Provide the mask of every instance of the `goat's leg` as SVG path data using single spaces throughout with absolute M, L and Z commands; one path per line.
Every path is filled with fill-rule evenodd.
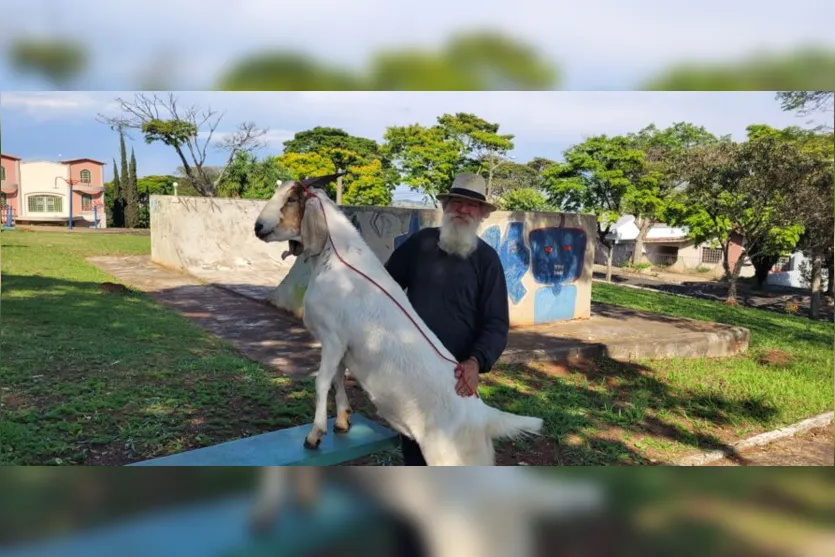
M 333 428 L 335 433 L 345 433 L 350 430 L 351 424 L 350 418 L 351 410 L 344 384 L 344 378 L 346 369 L 344 364 L 340 364 L 339 368 L 334 378 L 335 399 L 337 416 Z
M 315 381 L 316 391 L 316 403 L 313 427 L 304 442 L 304 447 L 310 449 L 318 448 L 322 438 L 326 433 L 327 425 L 327 397 L 345 352 L 344 348 L 341 344 L 323 341 L 320 367 Z
M 281 509 L 284 497 L 290 484 L 288 475 L 292 469 L 274 466 L 262 467 L 258 470 L 258 482 L 256 501 L 251 511 L 249 523 L 251 529 L 256 532 L 262 532 L 273 522 Z

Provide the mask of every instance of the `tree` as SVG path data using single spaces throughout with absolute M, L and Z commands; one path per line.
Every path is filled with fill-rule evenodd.
M 835 176 L 833 172 L 833 160 L 835 160 L 835 136 L 832 132 L 826 133 L 817 133 L 808 131 L 806 137 L 796 143 L 805 159 L 805 174 L 800 182 L 798 195 L 794 199 L 793 211 L 798 215 L 804 230 L 799 242 L 799 247 L 811 260 L 812 271 L 810 285 L 811 292 L 810 319 L 816 319 L 820 316 L 822 268 L 825 263 L 829 269 L 830 284 L 828 290 L 832 288 L 833 237 L 835 239 L 835 207 L 833 207 L 833 195 L 835 191 Z
M 589 138 L 582 143 L 569 148 L 564 153 L 564 162 L 551 165 L 543 171 L 545 188 L 552 202 L 566 211 L 594 213 L 597 218 L 597 234 L 599 243 L 607 250 L 607 281 L 611 281 L 613 246 L 612 240 L 608 237 L 613 225 L 624 212 L 629 191 L 644 172 L 644 152 L 634 148 L 632 140 L 626 137 L 601 135 Z
M 108 220 L 109 226 L 119 228 L 124 226 L 124 199 L 122 191 L 121 182 L 115 159 L 113 161 L 113 170 L 114 178 L 107 190 L 106 203 L 110 213 Z
M 173 195 L 173 183 L 177 181 L 177 177 L 170 175 L 149 175 L 137 179 L 137 189 L 140 195 L 148 196 L 153 195 Z
M 779 229 L 796 241 L 800 231 L 797 221 L 797 214 L 792 209 L 800 192 L 799 185 L 808 175 L 811 169 L 808 161 L 794 144 L 773 136 L 755 136 L 739 145 L 727 139 L 689 151 L 680 157 L 682 173 L 687 182 L 686 189 L 678 200 L 677 213 L 682 217 L 678 223 L 688 227 L 690 237 L 697 242 L 718 240 L 723 252 L 723 265 L 728 283 L 727 302 L 736 304 L 737 280 L 746 257 L 755 258 L 769 243 L 769 238 Z M 734 238 L 738 238 L 745 252 L 731 268 L 729 257 L 729 245 Z
M 277 181 L 287 181 L 292 179 L 292 175 L 281 163 L 279 157 L 269 156 L 261 160 L 248 152 L 239 152 L 227 171 L 225 177 L 218 188 L 219 195 L 251 199 L 269 199 L 275 192 Z
M 638 132 L 627 136 L 633 141 L 634 147 L 644 152 L 644 169 L 636 170 L 641 176 L 629 187 L 625 197 L 629 210 L 635 217 L 635 223 L 639 230 L 632 256 L 632 263 L 636 265 L 640 263 L 643 255 L 643 242 L 650 229 L 656 224 L 666 220 L 668 205 L 676 189 L 680 187 L 682 182 L 675 164 L 678 155 L 698 146 L 714 143 L 718 139 L 703 127 L 679 121 L 668 128 L 662 130 L 651 124 Z
M 342 191 L 338 191 L 340 183 L 336 184 L 335 199 L 339 202 L 356 205 L 387 205 L 391 203 L 393 189 L 396 185 L 396 173 L 377 142 L 369 139 L 353 136 L 338 128 L 316 127 L 312 129 L 296 133 L 293 138 L 284 143 L 284 160 L 291 166 L 311 164 L 321 167 L 314 172 L 320 172 L 323 168 L 334 169 L 325 173 L 341 171 L 348 172 L 341 181 Z M 291 158 L 292 154 L 301 155 L 317 155 L 313 158 Z M 316 173 L 302 172 L 303 175 L 311 176 L 322 175 Z M 334 185 L 329 185 L 329 196 L 333 194 Z M 330 164 L 325 163 L 326 158 Z
M 499 124 L 491 123 L 473 114 L 465 113 L 443 114 L 437 118 L 437 124 L 428 128 L 418 124 L 389 127 L 384 135 L 383 153 L 398 175 L 396 181 L 405 184 L 434 201 L 437 194 L 448 191 L 456 175 L 462 172 L 473 172 L 485 174 L 488 184 L 487 196 L 491 196 L 492 178 L 506 162 L 507 152 L 513 148 L 512 135 L 498 134 Z
M 508 161 L 497 169 L 494 174 L 491 190 L 492 195 L 497 199 L 501 199 L 515 191 L 521 189 L 530 188 L 536 191 L 540 189 L 542 182 L 541 172 L 530 163 L 524 164 Z
M 461 144 L 464 150 L 465 164 L 476 168 L 475 172 L 486 175 L 486 196 L 489 200 L 493 193 L 492 186 L 493 176 L 500 167 L 508 162 L 508 153 L 514 148 L 513 135 L 509 134 L 499 134 L 499 124 L 491 123 L 471 113 L 457 113 L 453 115 L 445 114 L 438 118 L 438 123 L 445 132 L 448 139 L 452 139 Z
M 14 40 L 11 44 L 8 55 L 12 68 L 18 72 L 39 74 L 47 79 L 58 90 L 69 90 L 73 79 L 79 76 L 87 67 L 89 63 L 89 53 L 84 44 L 75 40 L 63 38 L 34 38 L 28 37 Z
M 781 103 L 781 108 L 786 111 L 797 111 L 801 114 L 808 114 L 814 112 L 833 111 L 833 91 L 789 91 L 777 93 L 777 98 Z
M 510 37 L 492 32 L 473 32 L 456 36 L 436 50 L 407 49 L 396 51 L 388 49 L 373 56 L 368 66 L 357 72 L 350 72 L 296 52 L 273 51 L 250 56 L 236 63 L 218 80 L 217 90 L 302 90 L 310 91 L 375 90 L 387 91 L 398 90 L 537 90 L 554 88 L 559 80 L 559 72 L 551 61 L 544 59 L 537 50 Z
M 125 228 L 136 228 L 140 226 L 140 201 L 137 182 L 136 169 L 136 162 L 134 150 L 132 148 L 127 180 L 125 182 L 125 197 L 126 201 L 125 208 Z
M 510 211 L 556 211 L 559 209 L 553 205 L 542 191 L 537 188 L 529 187 L 521 187 L 509 191 L 507 194 L 500 199 L 498 206 L 501 210 Z
M 267 130 L 258 129 L 253 122 L 241 123 L 236 132 L 222 136 L 216 147 L 228 152 L 227 160 L 216 174 L 206 170 L 207 150 L 224 115 L 209 108 L 203 109 L 195 105 L 184 108 L 179 105 L 176 97 L 172 92 L 165 98 L 136 93 L 132 102 L 117 97 L 122 113 L 117 117 L 99 115 L 98 120 L 114 128 L 140 130 L 148 144 L 160 142 L 173 148 L 181 161 L 183 172 L 198 193 L 203 196 L 211 197 L 237 153 L 243 151 L 251 152 L 264 146 L 262 139 Z
M 421 192 L 437 206 L 436 195 L 447 192 L 463 164 L 462 156 L 463 146 L 458 141 L 447 139 L 445 131 L 438 126 L 426 127 L 416 124 L 405 126 L 389 127 L 384 134 L 383 151 L 398 175 L 398 182 L 405 184 L 413 190 Z
M 803 48 L 788 52 L 773 54 L 760 54 L 724 63 L 688 63 L 675 65 L 649 80 L 641 88 L 646 90 L 675 91 L 774 91 L 776 86 L 783 90 L 804 91 L 810 89 L 831 90 L 835 87 L 832 76 L 835 75 L 835 55 L 834 51 L 817 48 Z

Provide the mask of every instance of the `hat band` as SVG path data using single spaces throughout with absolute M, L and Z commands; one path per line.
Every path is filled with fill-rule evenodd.
M 471 190 L 460 188 L 451 188 L 447 194 L 453 195 L 457 195 L 474 199 L 478 200 L 482 202 L 486 202 L 486 197 L 482 194 L 475 192 Z

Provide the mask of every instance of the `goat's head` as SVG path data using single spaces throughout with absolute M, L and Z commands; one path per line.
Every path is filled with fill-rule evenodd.
M 322 251 L 327 240 L 327 228 L 323 217 L 320 196 L 325 195 L 320 188 L 343 174 L 336 174 L 316 178 L 289 182 L 278 186 L 275 193 L 263 209 L 256 220 L 254 228 L 255 235 L 264 242 L 288 242 L 290 249 L 283 254 L 283 258 L 291 254 L 295 256 L 305 255 L 305 259 L 318 254 Z M 309 190 L 313 195 L 308 195 Z

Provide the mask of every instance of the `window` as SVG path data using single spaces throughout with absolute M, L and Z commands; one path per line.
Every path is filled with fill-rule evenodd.
M 721 262 L 723 256 L 721 248 L 708 248 L 704 247 L 706 248 L 702 248 L 701 257 L 701 262 L 705 264 L 717 264 Z
M 92 211 L 92 195 L 84 193 L 81 196 L 81 211 Z
M 0 166 L 0 180 L 6 180 L 6 171 L 4 166 Z
M 83 183 L 91 183 L 91 171 L 85 169 L 80 171 L 80 181 Z
M 28 211 L 33 213 L 46 212 L 62 212 L 62 198 L 58 196 L 46 195 L 37 195 L 28 197 Z

